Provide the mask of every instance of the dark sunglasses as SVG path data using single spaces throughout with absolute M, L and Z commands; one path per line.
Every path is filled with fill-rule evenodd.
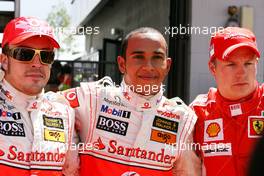
M 51 64 L 55 61 L 54 60 L 55 55 L 53 50 L 41 50 L 29 48 L 23 47 L 16 47 L 9 49 L 9 56 L 10 56 L 15 59 L 19 61 L 25 62 L 29 62 L 28 63 L 32 61 L 36 54 L 39 54 L 41 63 L 44 64 Z

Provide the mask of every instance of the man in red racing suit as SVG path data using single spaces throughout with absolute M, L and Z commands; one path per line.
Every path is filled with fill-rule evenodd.
M 4 31 L 2 44 L 3 48 L 1 56 L 0 83 L 0 176 L 62 176 L 63 174 L 72 176 L 78 173 L 78 164 L 77 155 L 73 155 L 74 153 L 69 150 L 73 141 L 74 125 L 74 111 L 69 105 L 68 101 L 61 95 L 50 92 L 44 94 L 43 88 L 46 84 L 49 78 L 51 65 L 54 59 L 54 53 L 53 49 L 59 47 L 52 33 L 51 29 L 47 23 L 36 18 L 30 17 L 21 17 L 13 20 L 8 23 Z
M 217 88 L 210 88 L 208 94 L 204 95 L 200 95 L 195 99 L 191 105 L 198 117 L 197 123 L 195 126 L 194 139 L 199 145 L 196 146 L 198 153 L 203 162 L 203 175 L 210 176 L 243 176 L 247 175 L 247 170 L 252 151 L 257 140 L 263 133 L 264 121 L 264 107 L 263 86 L 258 85 L 256 79 L 256 66 L 260 55 L 256 45 L 255 37 L 253 33 L 246 29 L 234 27 L 229 27 L 211 37 L 211 46 L 209 68 L 215 79 L 217 84 Z
M 106 77 L 97 82 L 91 83 L 81 83 L 80 87 L 63 92 L 65 96 L 75 109 L 77 122 L 79 125 L 79 131 L 81 142 L 84 143 L 80 153 L 80 175 L 99 176 L 127 176 L 131 175 L 140 176 L 171 176 L 174 163 L 181 162 L 182 152 L 186 148 L 181 148 L 180 144 L 184 145 L 191 133 L 196 120 L 194 112 L 179 99 L 169 100 L 163 96 L 162 82 L 167 74 L 171 60 L 166 57 L 167 53 L 167 46 L 164 38 L 159 32 L 151 28 L 140 28 L 128 34 L 125 40 L 128 43 L 121 45 L 126 47 L 124 57 L 118 56 L 118 62 L 120 71 L 124 74 L 124 78 L 120 87 L 114 86 L 110 78 Z M 186 170 L 188 162 L 176 171 L 177 176 L 190 175 L 193 170 Z M 111 86 L 102 87 L 108 82 Z M 188 158 L 189 164 L 191 164 L 191 158 Z

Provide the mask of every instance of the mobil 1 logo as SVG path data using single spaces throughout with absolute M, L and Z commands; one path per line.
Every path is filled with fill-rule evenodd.
M 116 116 L 126 118 L 130 118 L 130 116 L 131 112 L 118 109 L 112 108 L 106 105 L 102 105 L 101 110 L 101 112 L 103 112 L 107 114 Z
M 126 136 L 128 126 L 128 122 L 126 122 L 110 118 L 103 116 L 100 115 L 97 122 L 96 128 L 99 129 L 113 133 L 120 135 Z

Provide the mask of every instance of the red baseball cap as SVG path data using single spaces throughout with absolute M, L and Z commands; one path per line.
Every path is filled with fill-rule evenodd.
M 243 47 L 247 47 L 251 49 L 255 53 L 258 58 L 260 58 L 260 53 L 257 47 L 255 35 L 249 30 L 244 28 L 236 27 L 228 27 L 224 29 L 219 31 L 212 35 L 210 45 L 210 58 L 209 62 L 216 58 L 220 60 L 224 60 L 228 59 L 228 55 L 233 51 L 238 48 Z
M 55 48 L 60 48 L 60 47 L 54 36 L 52 27 L 45 21 L 39 19 L 34 17 L 20 17 L 12 20 L 7 24 L 4 30 L 2 42 L 2 48 L 7 44 L 17 44 L 31 37 L 35 36 L 46 37 L 50 39 L 51 43 L 54 47 Z

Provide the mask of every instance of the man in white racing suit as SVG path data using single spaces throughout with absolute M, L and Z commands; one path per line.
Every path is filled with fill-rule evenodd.
M 53 36 L 52 29 L 46 22 L 33 17 L 19 17 L 9 22 L 4 29 L 2 44 L 2 53 L 0 56 L 1 61 L 0 78 L 0 176 L 57 176 L 68 175 L 72 176 L 78 174 L 78 164 L 77 155 L 74 156 L 70 151 L 73 138 L 74 128 L 74 111 L 69 105 L 68 101 L 62 96 L 51 92 L 44 94 L 44 87 L 47 83 L 50 75 L 50 69 L 54 59 L 54 48 L 59 48 L 59 45 Z
M 128 34 L 122 45 L 123 55 L 118 57 L 118 63 L 120 71 L 125 75 L 120 88 L 114 85 L 108 76 L 97 82 L 89 83 L 81 83 L 80 87 L 68 90 L 63 92 L 73 108 L 75 108 L 77 124 L 81 141 L 83 145 L 80 149 L 80 176 L 128 176 L 132 175 L 137 176 L 171 176 L 173 165 L 176 169 L 176 175 L 191 175 L 192 170 L 187 169 L 188 164 L 184 165 L 181 164 L 182 153 L 181 146 L 185 145 L 187 139 L 191 134 L 194 125 L 196 121 L 196 114 L 178 98 L 169 100 L 162 95 L 165 88 L 162 84 L 170 68 L 171 63 L 171 59 L 167 57 L 167 45 L 163 36 L 156 30 L 152 28 L 139 28 Z M 177 168 L 177 162 L 182 168 Z M 190 162 L 191 165 L 191 158 L 188 158 Z

